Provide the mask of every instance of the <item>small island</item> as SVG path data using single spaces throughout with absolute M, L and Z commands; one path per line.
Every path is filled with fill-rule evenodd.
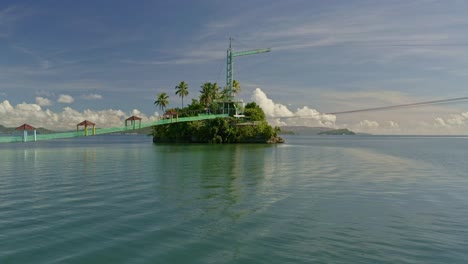
M 282 126 L 281 129 L 281 134 L 286 135 L 369 135 L 371 134 L 356 133 L 348 129 L 336 129 L 328 127 L 319 127 L 297 126 Z
M 323 131 L 318 133 L 318 135 L 355 135 L 356 133 L 347 129 L 335 129 L 333 130 Z
M 194 98 L 190 104 L 183 108 L 183 98 L 188 95 L 188 87 L 185 82 L 181 82 L 176 88 L 176 94 L 182 98 L 182 108 L 172 108 L 167 110 L 162 118 L 167 118 L 176 121 L 164 125 L 154 126 L 152 134 L 154 143 L 205 143 L 220 144 L 229 143 L 233 144 L 238 143 L 283 143 L 284 141 L 279 135 L 280 127 L 273 127 L 268 124 L 264 111 L 254 102 L 247 103 L 244 107 L 242 102 L 233 100 L 229 95 L 229 91 L 225 88 L 220 90 L 216 83 L 206 83 L 201 86 L 200 95 L 199 99 Z M 187 122 L 176 122 L 177 118 L 182 117 L 190 117 L 210 114 L 226 114 L 226 117 Z M 168 103 L 168 97 L 166 93 L 160 93 L 155 101 L 155 105 L 163 111 Z M 236 93 L 240 91 L 240 85 L 234 80 L 233 92 Z

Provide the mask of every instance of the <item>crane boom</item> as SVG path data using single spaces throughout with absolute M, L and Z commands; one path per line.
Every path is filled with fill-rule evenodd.
M 227 96 L 228 96 L 227 100 L 232 100 L 233 96 L 232 97 L 233 89 L 233 58 L 236 57 L 256 54 L 270 52 L 271 50 L 270 48 L 258 49 L 245 51 L 235 52 L 232 51 L 231 42 L 232 38 L 230 38 L 229 49 L 228 47 L 227 54 L 227 58 L 226 79 L 226 88 L 228 92 Z
M 269 48 L 265 48 L 267 49 L 259 49 L 246 51 L 236 52 L 232 52 L 232 56 L 235 57 L 247 55 L 251 55 L 256 54 L 269 52 L 272 50 Z

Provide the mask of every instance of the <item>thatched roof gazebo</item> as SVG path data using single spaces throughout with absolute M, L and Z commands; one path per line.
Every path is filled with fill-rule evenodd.
M 128 118 L 125 121 L 125 126 L 127 129 L 127 121 L 130 121 L 130 124 L 133 125 L 133 129 L 136 129 L 136 121 L 139 121 L 139 128 L 141 128 L 141 122 L 142 118 L 136 116 L 132 116 Z
M 172 109 L 170 110 L 168 110 L 164 113 L 163 118 L 164 119 L 171 119 L 171 123 L 173 118 L 176 118 L 177 121 L 178 119 L 178 112 L 176 110 Z
M 28 132 L 26 131 L 33 131 L 34 135 L 34 141 L 38 140 L 37 139 L 36 130 L 36 128 L 28 124 L 24 124 L 16 128 L 14 130 L 23 131 L 23 142 L 26 142 L 27 140 Z
M 79 132 L 79 128 L 80 126 L 84 126 L 84 135 L 87 136 L 88 136 L 88 126 L 92 126 L 93 127 L 92 130 L 93 135 L 96 135 L 96 124 L 87 120 L 84 120 L 84 121 L 78 124 L 77 125 L 77 132 Z

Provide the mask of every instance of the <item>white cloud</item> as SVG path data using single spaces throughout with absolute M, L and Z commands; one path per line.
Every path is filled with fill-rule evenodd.
M 452 114 L 448 117 L 446 118 L 438 117 L 434 119 L 434 126 L 437 127 L 458 127 L 467 126 L 468 124 L 468 112 L 463 112 L 459 114 Z
M 10 113 L 14 108 L 13 107 L 9 102 L 8 100 L 4 100 L 0 105 L 0 114 L 3 116 Z
M 42 106 L 48 106 L 52 105 L 51 99 L 50 101 L 49 99 L 42 97 L 36 97 L 36 104 Z
M 388 121 L 387 124 L 388 127 L 391 128 L 398 128 L 400 127 L 398 123 L 393 121 Z
M 446 121 L 447 124 L 456 126 L 460 126 L 465 124 L 466 118 L 463 114 L 458 114 L 450 116 Z
M 44 109 L 38 104 L 21 103 L 13 107 L 8 100 L 5 100 L 0 103 L 0 124 L 9 127 L 15 127 L 21 124 L 26 123 L 30 124 L 36 127 L 42 127 L 54 130 L 73 130 L 80 121 L 87 120 L 92 121 L 99 127 L 119 127 L 124 126 L 124 120 L 133 114 L 142 118 L 142 122 L 156 121 L 159 118 L 157 112 L 150 116 L 146 115 L 137 109 L 135 109 L 130 113 L 126 113 L 120 110 L 109 109 L 96 111 L 94 110 L 87 109 L 81 112 L 71 108 L 72 107 L 66 107 L 60 112 L 54 112 L 48 109 Z
M 59 94 L 59 97 L 57 101 L 60 103 L 63 103 L 70 104 L 74 102 L 74 98 L 72 96 L 68 95 L 61 94 L 60 96 Z
M 89 100 L 98 100 L 102 99 L 102 95 L 98 94 L 86 94 L 88 95 L 83 95 L 83 98 Z
M 439 118 L 435 118 L 434 122 L 435 120 L 434 126 L 438 128 L 441 127 L 448 127 L 448 126 L 442 118 L 438 117 Z
M 376 121 L 364 120 L 359 123 L 359 127 L 366 129 L 375 129 L 379 127 L 380 126 L 378 122 Z
M 266 94 L 259 88 L 256 88 L 253 93 L 252 100 L 258 104 L 262 109 L 267 117 L 270 124 L 280 126 L 288 125 L 301 126 L 320 126 L 335 127 L 336 117 L 335 115 L 324 114 L 314 109 L 310 108 L 306 106 L 299 108 L 294 112 L 290 110 L 284 105 L 279 103 L 275 103 L 272 99 L 268 98 Z

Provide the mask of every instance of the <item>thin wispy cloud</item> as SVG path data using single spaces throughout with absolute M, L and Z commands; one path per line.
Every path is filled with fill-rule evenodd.
M 375 60 L 402 58 L 413 56 L 447 57 L 456 58 L 462 56 L 465 60 L 467 57 L 462 50 L 448 48 L 444 45 L 461 44 L 468 44 L 468 39 L 461 26 L 468 24 L 468 18 L 463 14 L 446 14 L 431 10 L 431 13 L 410 14 L 410 10 L 430 4 L 426 2 L 412 1 L 406 3 L 402 2 L 394 5 L 371 5 L 358 9 L 343 9 L 337 8 L 317 17 L 308 17 L 301 13 L 296 16 L 285 18 L 283 22 L 277 24 L 269 30 L 260 33 L 267 42 L 276 43 L 273 48 L 278 51 L 298 51 L 318 47 L 341 46 L 346 49 L 362 47 L 375 56 Z M 273 22 L 279 18 L 272 18 Z
M 140 65 L 185 65 L 198 64 L 202 64 L 212 60 L 212 59 L 201 57 L 194 57 L 190 58 L 178 58 L 163 60 L 145 61 L 147 60 L 121 60 L 122 63 Z
M 11 33 L 11 31 L 13 27 L 14 22 L 20 18 L 19 9 L 19 8 L 15 6 L 11 6 L 0 10 L 0 38 L 7 38 Z
M 221 46 L 218 44 L 206 44 L 202 45 L 197 45 L 196 48 L 187 49 L 175 49 L 166 51 L 166 57 L 171 57 L 167 59 L 149 60 L 139 60 L 131 59 L 121 60 L 122 63 L 132 64 L 139 65 L 181 65 L 202 64 L 214 61 L 218 61 L 224 59 L 226 55 L 225 50 L 228 46 Z
M 49 59 L 45 59 L 44 57 L 40 55 L 36 52 L 24 47 L 18 46 L 13 46 L 14 49 L 20 52 L 29 56 L 36 62 L 40 69 L 45 70 L 47 70 L 53 66 L 53 64 Z
M 89 94 L 87 94 L 82 96 L 82 98 L 86 99 L 87 100 L 100 100 L 102 99 L 102 95 L 93 93 Z

